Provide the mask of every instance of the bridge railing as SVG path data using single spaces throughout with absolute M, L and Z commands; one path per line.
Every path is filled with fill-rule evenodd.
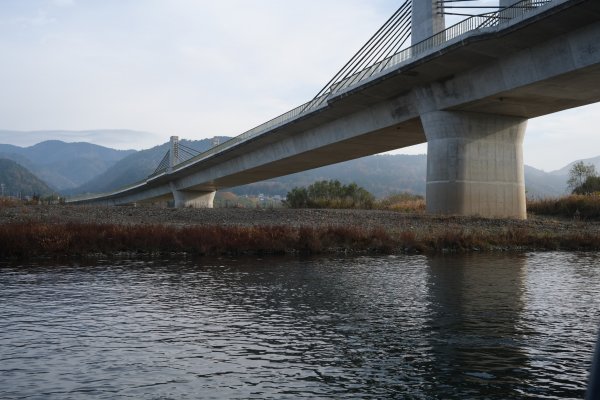
M 213 155 L 235 146 L 240 143 L 261 135 L 264 133 L 293 120 L 300 116 L 309 112 L 318 110 L 326 105 L 326 96 L 321 96 L 293 109 L 270 120 L 231 139 L 181 163 L 177 164 L 173 170 L 178 170 L 187 166 L 205 159 Z
M 495 12 L 472 16 L 422 41 L 403 50 L 348 77 L 337 83 L 333 84 L 328 94 L 332 95 L 342 91 L 349 87 L 354 86 L 374 76 L 392 68 L 417 56 L 442 45 L 469 32 L 475 31 L 481 29 L 500 25 L 513 19 L 523 16 L 532 10 L 553 2 L 554 0 L 523 0 L 511 6 Z
M 109 192 L 88 194 L 84 194 L 71 197 L 68 200 L 68 202 L 80 202 L 97 199 L 103 198 L 115 195 L 121 193 L 129 191 L 142 186 L 146 184 L 146 180 L 142 180 L 144 181 L 139 181 L 119 188 L 119 189 Z

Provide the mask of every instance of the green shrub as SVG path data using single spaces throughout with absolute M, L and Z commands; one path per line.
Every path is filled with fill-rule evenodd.
M 582 184 L 578 186 L 573 190 L 573 194 L 583 195 L 596 193 L 600 192 L 600 176 L 588 176 Z
M 345 208 L 368 209 L 373 208 L 375 200 L 373 195 L 363 188 L 353 183 L 347 185 L 343 185 L 337 180 L 329 181 L 318 181 L 310 185 L 306 188 L 294 188 L 288 193 L 284 204 L 291 208 L 335 208 L 340 209 Z

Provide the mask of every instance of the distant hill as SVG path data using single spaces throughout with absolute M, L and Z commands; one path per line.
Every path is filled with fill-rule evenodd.
M 255 195 L 259 194 L 284 196 L 295 186 L 306 186 L 318 180 L 338 179 L 344 183 L 355 182 L 368 190 L 376 196 L 380 197 L 399 192 L 408 192 L 425 195 L 427 159 L 425 155 L 375 155 L 260 182 L 228 189 L 239 195 Z M 115 164 L 105 172 L 72 191 L 72 194 L 110 191 L 131 183 L 142 180 L 152 173 L 168 149 L 168 142 L 163 145 L 129 155 Z M 526 166 L 525 175 L 528 196 L 536 198 L 561 196 L 566 190 L 566 178 Z M 198 141 L 181 141 L 184 145 L 203 151 L 212 147 L 212 138 Z M 220 137 L 220 141 L 226 141 L 227 137 Z
M 5 196 L 19 196 L 48 195 L 53 193 L 52 189 L 29 171 L 14 161 L 0 158 L 0 185 L 3 185 L 3 191 Z
M 344 183 L 354 182 L 363 187 L 378 197 L 386 196 L 392 193 L 408 192 L 425 196 L 427 159 L 427 155 L 399 155 L 375 155 L 345 162 L 274 179 L 233 188 L 231 191 L 239 195 L 247 194 L 284 195 L 295 186 L 306 186 L 318 180 L 324 180 L 337 179 Z M 558 197 L 566 193 L 566 178 L 559 176 L 553 175 L 529 166 L 525 166 L 525 177 L 527 196 L 533 198 Z
M 559 197 L 565 195 L 567 192 L 567 180 L 566 176 L 558 175 L 540 170 L 526 165 L 525 168 L 525 179 L 527 195 L 528 198 L 536 198 Z
M 382 197 L 393 193 L 406 192 L 424 195 L 425 191 L 427 160 L 426 155 L 403 155 L 375 155 L 315 169 L 234 188 L 231 191 L 239 195 L 247 194 L 284 195 L 295 186 L 307 186 L 316 181 L 336 179 L 345 184 L 354 182 L 363 187 L 377 197 Z
M 78 143 L 66 143 L 55 139 L 27 147 L 0 144 L 0 158 L 13 160 L 45 182 L 53 189 L 63 194 L 70 195 L 84 193 L 109 191 L 144 179 L 153 172 L 169 148 L 168 143 L 142 151 L 126 150 L 116 150 L 84 142 Z M 379 197 L 399 192 L 408 192 L 425 195 L 427 159 L 425 155 L 400 155 L 375 155 L 238 187 L 227 189 L 239 195 L 256 195 L 262 193 L 266 195 L 285 195 L 295 186 L 306 186 L 318 180 L 338 179 L 343 183 L 355 182 Z M 525 176 L 527 196 L 532 198 L 557 197 L 566 193 L 566 178 L 572 163 L 562 169 L 548 173 L 525 165 Z M 180 141 L 183 145 L 201 152 L 213 147 L 213 138 L 196 141 Z M 594 164 L 600 172 L 600 156 L 582 161 Z M 223 143 L 229 137 L 217 137 Z
M 551 175 L 567 177 L 572 166 L 576 163 L 581 161 L 585 163 L 586 164 L 591 164 L 595 166 L 597 172 L 600 172 L 600 156 L 596 157 L 573 161 L 573 162 L 558 170 L 557 170 L 550 172 Z
M 61 191 L 79 186 L 104 172 L 116 162 L 136 152 L 132 150 L 116 150 L 88 143 L 67 143 L 55 140 L 50 140 L 28 147 L 21 147 L 10 145 L 0 144 L 0 158 L 13 160 L 26 168 L 57 191 Z

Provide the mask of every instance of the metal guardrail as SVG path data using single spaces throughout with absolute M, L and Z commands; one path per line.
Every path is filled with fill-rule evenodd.
M 264 123 L 231 139 L 181 163 L 174 166 L 173 171 L 179 170 L 191 164 L 199 162 L 216 154 L 233 147 L 243 142 L 261 135 L 277 127 L 287 123 L 301 116 L 320 109 L 326 105 L 326 96 L 314 99 Z
M 89 194 L 79 195 L 68 199 L 67 202 L 82 202 L 104 198 L 126 192 L 137 188 L 145 185 L 148 180 L 139 181 L 122 187 L 114 191 L 101 193 Z
M 214 155 L 229 149 L 292 121 L 326 106 L 328 98 L 348 88 L 359 84 L 394 67 L 440 46 L 467 33 L 481 29 L 500 25 L 516 18 L 524 16 L 533 10 L 558 0 L 523 0 L 513 5 L 495 12 L 472 16 L 426 39 L 364 69 L 353 75 L 333 84 L 328 92 L 235 137 L 225 142 L 180 163 L 174 166 L 172 172 L 178 171 L 188 166 L 202 161 Z M 149 181 L 166 174 L 167 169 L 156 168 L 158 169 L 144 181 L 137 182 L 110 193 L 76 197 L 70 201 L 82 201 L 95 199 L 128 191 L 144 184 Z
M 467 33 L 485 28 L 497 26 L 523 16 L 533 10 L 550 3 L 556 0 L 523 0 L 511 6 L 495 12 L 472 16 L 420 42 L 401 51 L 386 59 L 372 65 L 359 72 L 332 85 L 332 89 L 328 94 L 333 95 L 350 87 L 355 86 L 372 77 L 388 70 L 417 56 L 442 45 Z

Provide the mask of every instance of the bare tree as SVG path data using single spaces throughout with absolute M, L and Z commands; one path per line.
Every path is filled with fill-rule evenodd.
M 591 164 L 586 164 L 582 161 L 579 161 L 572 166 L 569 172 L 568 187 L 574 192 L 585 183 L 588 178 L 597 176 L 595 166 Z

